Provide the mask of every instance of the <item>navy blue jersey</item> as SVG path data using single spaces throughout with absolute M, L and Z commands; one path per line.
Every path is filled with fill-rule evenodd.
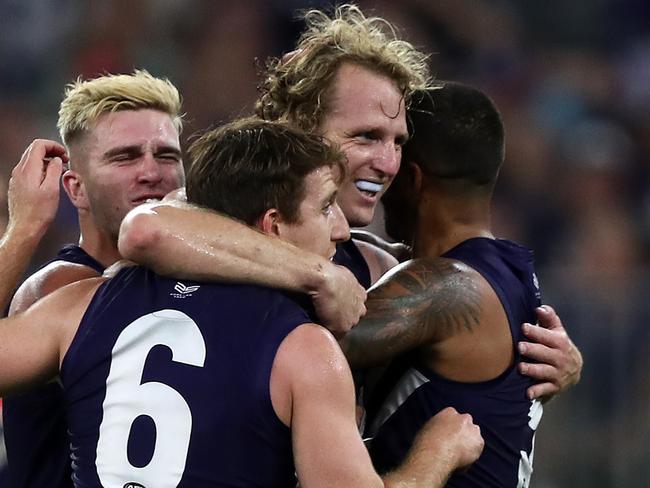
M 36 487 L 58 488 L 72 486 L 69 447 L 62 389 L 58 383 L 51 383 L 26 393 L 7 397 L 3 401 L 3 424 L 8 463 L 8 474 L 11 488 Z M 77 245 L 67 245 L 60 250 L 55 258 L 46 263 L 43 267 L 53 262 L 64 261 L 88 266 L 102 275 L 104 267 Z
M 337 243 L 336 248 L 336 252 L 333 259 L 335 263 L 346 267 L 353 273 L 359 283 L 367 290 L 371 284 L 371 278 L 369 269 L 365 259 L 351 238 L 349 240 L 341 243 Z
M 534 434 L 542 414 L 541 402 L 528 400 L 525 392 L 532 382 L 517 371 L 517 364 L 520 360 L 515 343 L 523 339 L 521 324 L 525 322 L 536 323 L 535 308 L 540 305 L 540 294 L 533 266 L 532 251 L 509 241 L 483 238 L 468 239 L 442 256 L 468 264 L 480 273 L 494 289 L 506 313 L 509 322 L 515 354 L 514 364 L 496 378 L 485 382 L 467 383 L 453 381 L 442 377 L 406 357 L 397 361 L 387 375 L 399 378 L 379 409 L 369 412 L 369 434 L 374 436 L 371 446 L 371 457 L 380 473 L 394 468 L 403 460 L 417 432 L 428 419 L 447 406 L 454 406 L 460 413 L 471 413 L 485 440 L 485 448 L 479 459 L 468 469 L 453 474 L 446 486 L 453 487 L 527 487 L 532 469 Z
M 345 267 L 352 272 L 359 283 L 364 289 L 368 289 L 371 285 L 371 280 L 370 271 L 367 262 L 352 239 L 336 244 L 336 252 L 333 258 L 334 263 Z M 363 370 L 352 370 L 355 386 L 355 395 L 359 403 L 363 402 L 363 386 L 366 380 L 366 372 Z
M 103 274 L 105 267 L 94 258 L 87 253 L 87 252 L 77 245 L 69 244 L 61 248 L 54 259 L 49 262 L 62 261 L 83 265 L 92 268 L 99 274 Z
M 163 278 L 144 268 L 132 267 L 123 270 L 99 288 L 87 310 L 62 364 L 61 379 L 64 387 L 72 453 L 75 487 L 92 487 L 281 487 L 296 486 L 290 431 L 275 415 L 270 396 L 270 375 L 277 349 L 286 336 L 300 324 L 311 322 L 307 314 L 292 298 L 280 291 L 255 286 L 206 284 Z

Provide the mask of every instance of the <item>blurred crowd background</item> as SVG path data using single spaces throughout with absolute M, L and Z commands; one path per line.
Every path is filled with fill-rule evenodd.
M 507 129 L 507 160 L 497 189 L 494 219 L 498 235 L 513 239 L 535 248 L 544 301 L 554 306 L 584 356 L 585 366 L 581 383 L 547 405 L 536 443 L 533 488 L 650 487 L 650 377 L 650 301 L 648 296 L 650 240 L 650 3 L 645 0 L 556 0 L 534 1 L 502 0 L 378 0 L 357 2 L 364 9 L 396 23 L 402 36 L 431 54 L 431 70 L 437 78 L 463 81 L 484 89 L 499 105 Z M 171 79 L 181 90 L 187 115 L 184 141 L 198 130 L 249 113 L 257 94 L 258 73 L 266 58 L 290 50 L 302 25 L 295 18 L 296 8 L 328 7 L 330 2 L 287 0 L 117 0 L 98 2 L 71 0 L 0 0 L 0 199 L 6 200 L 6 186 L 11 170 L 33 137 L 58 138 L 55 125 L 64 85 L 80 76 L 125 72 L 140 68 Z M 58 216 L 32 264 L 32 270 L 56 252 L 60 244 L 77 240 L 76 214 L 63 196 Z M 0 203 L 0 231 L 6 223 L 5 202 Z M 380 219 L 371 228 L 381 232 Z

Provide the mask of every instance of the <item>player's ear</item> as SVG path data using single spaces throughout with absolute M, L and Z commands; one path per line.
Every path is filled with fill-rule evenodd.
M 89 204 L 83 179 L 80 174 L 73 170 L 66 170 L 62 176 L 62 184 L 65 191 L 73 205 L 78 209 L 89 209 Z
M 419 196 L 422 188 L 423 180 L 423 175 L 421 167 L 415 161 L 405 161 L 399 171 L 394 183 L 400 189 L 400 193 L 410 200 L 416 201 L 419 200 Z
M 267 210 L 259 220 L 257 226 L 261 230 L 265 233 L 273 235 L 280 236 L 280 228 L 281 220 L 280 215 L 278 209 L 272 208 Z
M 409 170 L 412 188 L 413 190 L 413 194 L 419 196 L 422 188 L 422 183 L 423 175 L 421 167 L 415 162 L 409 162 Z

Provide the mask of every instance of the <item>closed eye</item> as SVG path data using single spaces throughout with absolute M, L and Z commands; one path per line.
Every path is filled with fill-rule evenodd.
M 373 141 L 380 139 L 380 135 L 375 131 L 366 131 L 358 134 L 358 138 L 366 140 Z
M 180 150 L 174 147 L 166 146 L 158 148 L 154 155 L 158 159 L 160 159 L 172 162 L 177 162 L 181 160 L 181 154 Z
M 112 149 L 105 153 L 104 157 L 109 161 L 114 162 L 127 162 L 138 158 L 143 154 L 139 146 L 126 146 Z
M 110 161 L 115 162 L 128 162 L 136 159 L 140 156 L 139 154 L 129 153 L 121 153 L 115 155 L 110 158 Z
M 156 158 L 171 162 L 179 162 L 181 158 L 180 153 L 163 153 L 161 154 L 156 154 Z

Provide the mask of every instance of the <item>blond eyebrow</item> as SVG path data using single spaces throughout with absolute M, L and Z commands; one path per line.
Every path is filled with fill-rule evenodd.
M 109 150 L 104 153 L 104 158 L 110 158 L 122 154 L 127 154 L 133 156 L 142 153 L 142 147 L 139 145 L 126 145 L 116 147 Z M 163 145 L 155 148 L 154 154 L 168 153 L 172 153 L 179 156 L 182 154 L 179 148 L 173 146 L 167 145 Z

